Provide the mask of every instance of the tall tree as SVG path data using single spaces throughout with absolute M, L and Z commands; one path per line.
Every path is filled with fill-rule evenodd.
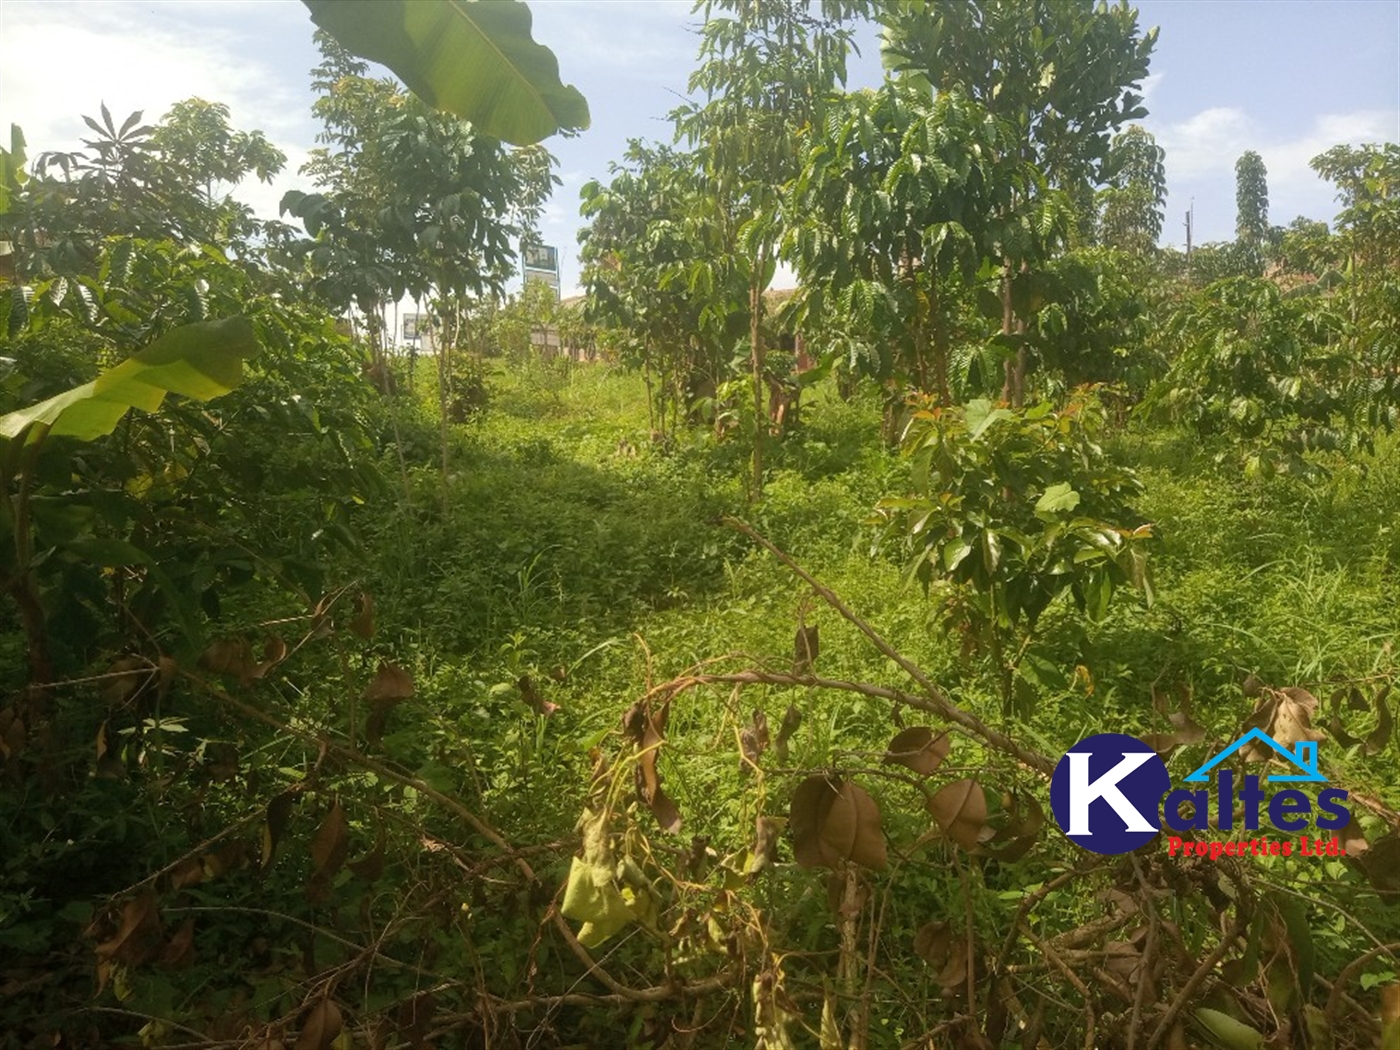
M 673 113 L 678 134 L 699 150 L 708 187 L 718 206 L 718 219 L 725 255 L 743 268 L 748 290 L 747 303 L 724 304 L 731 310 L 747 311 L 754 414 L 751 496 L 759 499 L 763 483 L 763 443 L 767 429 L 765 409 L 765 355 L 761 331 L 762 295 L 774 272 L 780 187 L 797 174 L 802 137 L 812 123 L 822 96 L 844 81 L 850 32 L 842 23 L 859 5 L 842 0 L 824 0 L 818 5 L 795 4 L 782 0 L 703 0 L 695 6 L 704 13 L 699 66 L 690 79 L 689 90 L 704 94 L 704 102 L 688 103 Z M 729 282 L 698 278 L 712 287 L 724 287 Z
M 1046 186 L 1077 197 L 1081 186 L 1102 183 L 1112 132 L 1126 122 L 1146 115 L 1138 89 L 1148 69 L 1158 30 L 1139 31 L 1136 11 L 1123 1 L 1113 6 L 1088 0 L 966 0 L 931 5 L 913 0 L 897 0 L 881 9 L 885 30 L 883 45 L 887 66 L 922 79 L 941 93 L 957 87 L 996 118 L 1010 123 L 1021 158 L 1034 164 L 1046 175 Z M 1032 258 L 1003 258 L 1003 333 L 1010 342 L 1025 331 L 1025 317 L 1018 317 L 1012 299 L 1012 276 L 1033 262 Z M 1023 401 L 1026 359 L 1023 347 L 1007 363 L 1003 396 L 1018 406 Z
M 1262 271 L 1264 247 L 1269 236 L 1267 170 L 1259 154 L 1251 150 L 1242 154 L 1235 164 L 1237 213 L 1236 226 L 1236 239 L 1244 256 L 1247 269 L 1256 275 Z
M 1109 185 L 1100 192 L 1101 210 L 1098 233 L 1101 244 L 1143 256 L 1153 251 L 1162 230 L 1166 192 L 1164 153 L 1151 134 L 1139 125 L 1134 124 L 1114 137 L 1109 154 Z

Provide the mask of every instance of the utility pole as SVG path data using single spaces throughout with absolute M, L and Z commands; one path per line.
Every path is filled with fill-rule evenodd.
M 1189 283 L 1191 273 L 1191 260 L 1194 202 L 1193 197 L 1185 215 L 1184 223 L 1186 234 L 1186 277 Z

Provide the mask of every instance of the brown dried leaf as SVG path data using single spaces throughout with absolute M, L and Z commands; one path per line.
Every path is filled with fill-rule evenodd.
M 758 766 L 760 759 L 769 745 L 769 732 L 766 713 L 760 709 L 754 712 L 752 724 L 740 730 L 741 757 L 740 768 L 741 774 L 751 771 Z
M 884 760 L 885 764 L 900 764 L 922 776 L 929 776 L 939 768 L 951 749 L 951 738 L 946 731 L 935 736 L 929 727 L 916 726 L 901 731 L 890 741 Z
M 1045 821 L 1044 810 L 1035 795 L 1026 795 L 1023 806 L 1021 797 L 1013 793 L 1006 797 L 1006 807 L 1011 819 L 990 839 L 990 844 L 1007 843 L 993 852 L 998 860 L 1009 863 L 1020 859 L 1027 853 L 1037 840 L 1039 832 Z
M 887 858 L 878 805 L 863 789 L 851 782 L 818 774 L 803 781 L 794 792 L 789 821 L 794 840 L 794 855 L 802 867 L 836 867 L 841 861 L 849 861 L 874 870 L 884 870 Z
M 798 676 L 810 674 L 820 650 L 818 625 L 804 626 L 798 628 L 794 640 L 794 663 L 793 674 Z
M 786 819 L 778 817 L 759 816 L 756 820 L 755 842 L 752 852 L 753 856 L 748 869 L 749 874 L 756 874 L 778 860 L 778 846 L 781 830 L 786 824 Z
M 395 663 L 381 662 L 375 676 L 366 687 L 362 695 L 364 699 L 371 702 L 388 701 L 397 701 L 411 698 L 414 694 L 414 684 L 411 674 Z
M 1339 844 L 1345 851 L 1348 856 L 1359 856 L 1371 847 L 1365 836 L 1363 828 L 1353 812 L 1349 816 L 1349 822 L 1338 834 Z
M 150 960 L 159 946 L 162 930 L 156 894 L 149 887 L 123 904 L 119 929 L 113 937 L 94 948 L 99 960 L 115 962 L 130 967 L 143 965 Z
M 636 747 L 637 764 L 635 768 L 635 777 L 638 796 L 650 808 L 663 830 L 676 835 L 680 830 L 681 818 L 678 808 L 661 787 L 661 779 L 657 764 L 659 749 L 664 742 L 664 728 L 669 712 L 669 700 L 655 715 L 649 714 L 645 708 L 641 708 L 642 736 Z M 627 716 L 634 718 L 630 708 Z
M 1307 691 L 1297 687 L 1287 687 L 1281 690 L 1264 689 L 1263 698 L 1242 727 L 1241 735 L 1253 728 L 1261 728 L 1282 747 L 1291 750 L 1300 741 L 1320 741 L 1325 735 L 1312 727 L 1312 717 L 1318 706 L 1317 698 Z M 1277 757 L 1277 752 L 1255 739 L 1241 749 L 1241 754 L 1246 761 L 1266 761 Z
M 173 657 L 165 656 L 160 656 L 157 663 L 158 671 L 158 697 L 163 700 L 167 695 L 178 671 L 178 663 Z
M 268 802 L 263 830 L 262 847 L 260 868 L 265 871 L 271 864 L 275 856 L 276 850 L 285 832 L 293 806 L 299 799 L 299 791 L 289 790 L 280 793 Z
M 1383 901 L 1393 904 L 1400 901 L 1400 833 L 1390 832 L 1370 844 L 1369 848 L 1356 859 L 1369 882 L 1377 891 Z
M 969 778 L 953 782 L 940 789 L 927 803 L 927 808 L 946 837 L 968 851 L 975 849 L 983 838 L 989 834 L 986 823 L 988 812 L 984 790 L 977 781 Z
M 375 845 L 365 857 L 349 863 L 348 867 L 356 877 L 371 882 L 379 878 L 384 868 L 385 856 L 386 838 L 383 825 L 379 824 L 377 828 Z
M 217 639 L 210 643 L 199 658 L 199 666 L 208 671 L 237 678 L 241 685 L 247 685 L 251 681 L 256 663 L 253 657 L 251 645 L 245 637 Z
M 560 706 L 543 698 L 530 676 L 527 674 L 520 677 L 516 683 L 522 699 L 528 707 L 538 715 L 547 717 L 558 711 Z
M 802 712 L 794 705 L 790 704 L 784 716 L 777 735 L 774 741 L 774 747 L 781 761 L 787 761 L 788 743 L 802 723 L 803 717 Z
M 170 873 L 170 887 L 173 892 L 189 886 L 197 885 L 204 881 L 206 874 L 203 858 L 198 856 L 190 856 L 181 861 Z
M 401 1003 L 395 1015 L 395 1023 L 404 1039 L 416 1050 L 421 1050 L 428 1045 L 427 1041 L 432 1017 L 436 1009 L 435 996 L 430 992 L 422 992 Z
M 939 970 L 937 980 L 947 993 L 962 989 L 967 977 L 967 935 L 955 931 L 949 922 L 927 923 L 916 932 L 914 940 L 914 952 L 931 966 Z
M 110 747 L 108 722 L 104 721 L 100 726 L 96 742 L 96 761 L 94 775 L 100 779 L 123 779 L 127 772 L 126 767 L 119 754 Z
M 329 1050 L 343 1028 L 343 1018 L 340 1010 L 333 1000 L 325 998 L 313 1005 L 304 1016 L 294 1050 Z
M 252 679 L 262 679 L 267 672 L 287 657 L 288 653 L 287 643 L 279 636 L 269 633 L 264 642 L 262 660 L 253 667 L 250 673 Z
M 324 820 L 310 844 L 310 852 L 314 871 L 329 880 L 341 869 L 348 855 L 348 823 L 343 807 L 337 798 L 333 803 Z
M 1364 710 L 1365 702 L 1358 688 L 1352 686 L 1339 688 L 1333 692 L 1329 700 L 1330 715 L 1328 729 L 1334 740 L 1346 749 L 1360 744 L 1360 740 L 1349 735 L 1342 722 L 1340 715 L 1343 700 L 1348 700 L 1348 706 L 1353 707 L 1359 699 Z
M 1387 746 L 1393 733 L 1393 718 L 1387 702 L 1389 687 L 1385 686 L 1375 696 L 1374 702 L 1378 717 L 1377 727 L 1364 739 L 1364 753 L 1368 755 L 1377 754 Z
M 373 638 L 375 631 L 375 613 L 373 599 L 367 592 L 360 592 L 358 600 L 358 607 L 356 612 L 349 622 L 348 626 L 355 635 L 367 641 Z
M 192 964 L 194 957 L 193 943 L 194 917 L 188 917 L 166 944 L 157 963 L 166 968 L 182 968 Z
M 0 711 L 0 758 L 8 759 L 17 755 L 23 749 L 26 738 L 26 730 L 24 722 L 17 709 L 11 707 Z
M 104 700 L 110 705 L 115 706 L 131 698 L 152 676 L 152 671 L 143 659 L 127 656 L 116 659 L 107 671 L 108 677 L 100 690 Z

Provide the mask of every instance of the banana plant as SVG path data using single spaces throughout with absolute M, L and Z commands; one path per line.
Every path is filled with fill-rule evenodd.
M 377 0 L 373 3 L 345 3 L 341 0 L 304 0 L 314 22 L 355 54 L 386 65 L 424 102 L 470 121 L 482 133 L 515 145 L 530 145 L 561 131 L 587 129 L 590 121 L 587 102 L 577 89 L 561 82 L 555 54 L 531 38 L 531 15 L 526 4 L 517 0 Z
M 25 633 L 32 682 L 36 685 L 52 681 L 53 670 L 48 652 L 44 614 L 34 576 L 36 562 L 31 499 L 40 455 L 50 438 L 69 438 L 86 443 L 111 433 L 132 407 L 153 413 L 170 393 L 207 401 L 235 389 L 243 380 L 243 362 L 260 350 L 250 321 L 237 316 L 214 321 L 192 323 L 170 330 L 137 353 L 87 382 L 29 407 L 0 416 L 0 538 L 8 534 L 9 544 L 0 548 L 0 589 L 16 601 Z

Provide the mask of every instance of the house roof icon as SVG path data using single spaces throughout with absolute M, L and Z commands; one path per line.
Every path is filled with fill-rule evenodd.
M 1295 746 L 1295 750 L 1290 751 L 1257 726 L 1251 729 L 1224 750 L 1183 779 L 1194 783 L 1207 782 L 1210 771 L 1241 748 L 1254 741 L 1259 741 L 1273 750 L 1281 757 L 1290 762 L 1303 772 L 1294 774 L 1276 774 L 1265 778 L 1271 782 L 1303 782 L 1326 783 L 1328 778 L 1319 773 L 1317 766 L 1317 743 L 1313 741 L 1299 741 Z

